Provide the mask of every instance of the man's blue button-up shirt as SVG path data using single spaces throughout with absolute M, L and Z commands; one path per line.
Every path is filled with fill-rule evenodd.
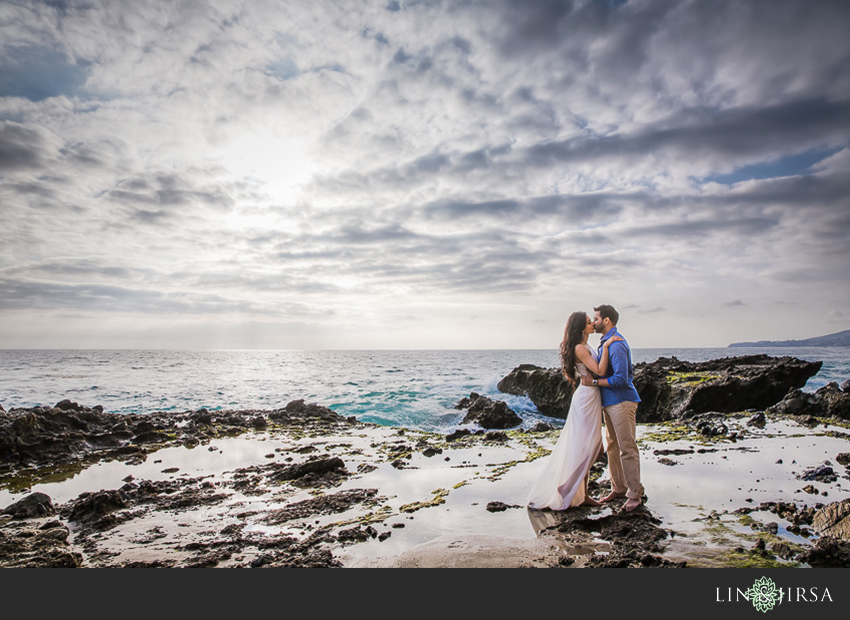
M 607 372 L 604 377 L 608 380 L 609 387 L 600 387 L 601 397 L 603 407 L 627 401 L 640 402 L 640 398 L 636 389 L 633 384 L 633 369 L 630 349 L 627 342 L 623 340 L 611 344 L 609 348 L 609 360 Z M 602 347 L 605 341 L 616 335 L 621 335 L 615 326 L 602 337 L 597 354 L 601 356 Z

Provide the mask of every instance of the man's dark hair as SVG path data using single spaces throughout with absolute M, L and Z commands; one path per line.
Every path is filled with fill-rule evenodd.
M 619 314 L 613 306 L 605 304 L 599 306 L 594 308 L 594 312 L 599 312 L 602 318 L 609 318 L 612 324 L 616 326 L 619 318 Z

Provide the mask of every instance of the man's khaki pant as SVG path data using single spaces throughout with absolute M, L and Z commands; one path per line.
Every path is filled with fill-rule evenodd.
M 629 499 L 640 499 L 644 493 L 644 488 L 640 480 L 640 471 L 639 452 L 636 442 L 636 418 L 637 402 L 628 401 L 604 407 L 603 411 L 607 432 L 607 447 L 610 477 L 612 482 L 612 491 L 616 493 L 625 493 Z

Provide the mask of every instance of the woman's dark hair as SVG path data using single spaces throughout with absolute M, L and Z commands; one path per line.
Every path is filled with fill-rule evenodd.
M 576 370 L 575 347 L 583 340 L 583 333 L 587 325 L 587 313 L 580 311 L 570 314 L 565 328 L 564 337 L 560 347 L 561 367 L 564 376 L 570 383 L 574 389 L 576 386 Z

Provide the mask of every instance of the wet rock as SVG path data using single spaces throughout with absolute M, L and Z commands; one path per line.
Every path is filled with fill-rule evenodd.
M 826 536 L 840 539 L 850 543 L 850 498 L 845 500 L 833 502 L 822 508 L 816 512 L 811 522 L 812 527 L 822 536 Z
M 766 417 L 763 412 L 759 412 L 747 420 L 747 426 L 754 426 L 758 428 L 764 428 L 766 424 Z
M 812 547 L 798 556 L 798 560 L 806 563 L 815 568 L 850 568 L 850 543 L 835 538 L 827 537 L 816 540 Z
M 652 451 L 654 455 L 666 456 L 667 455 L 680 455 L 693 454 L 695 451 L 692 449 L 656 449 Z
M 807 470 L 797 478 L 806 481 L 815 481 L 827 483 L 835 482 L 838 479 L 832 467 L 824 464 L 811 469 Z
M 722 421 L 713 419 L 704 419 L 696 422 L 696 429 L 702 434 L 708 437 L 713 437 L 724 436 L 728 434 L 728 427 Z
M 472 434 L 468 429 L 458 429 L 446 436 L 446 441 L 451 442 Z
M 276 510 L 272 510 L 262 518 L 263 522 L 274 525 L 292 520 L 326 514 L 332 514 L 346 511 L 359 504 L 371 505 L 380 501 L 377 489 L 353 489 L 326 495 L 297 502 Z
M 274 411 L 268 414 L 269 419 L 279 423 L 286 423 L 296 419 L 313 419 L 319 421 L 330 423 L 342 423 L 347 422 L 346 418 L 336 413 L 328 408 L 314 403 L 306 405 L 304 399 L 300 399 L 289 402 L 283 409 Z
M 699 362 L 685 362 L 673 357 L 659 359 L 651 363 L 634 364 L 634 384 L 641 398 L 637 413 L 637 422 L 659 422 L 712 411 L 726 413 L 751 409 L 760 411 L 777 404 L 793 389 L 802 388 L 821 368 L 823 362 L 809 362 L 791 357 L 774 357 L 766 355 L 752 355 Z M 516 368 L 499 383 L 498 390 L 508 393 L 529 396 L 542 414 L 566 419 L 572 390 L 558 369 L 546 369 L 530 365 L 523 365 Z
M 330 472 L 342 473 L 345 469 L 345 463 L 338 457 L 331 457 L 312 460 L 301 464 L 286 466 L 271 475 L 271 479 L 278 481 L 285 481 L 298 479 L 308 474 L 324 474 Z
M 834 382 L 830 382 L 813 393 L 802 392 L 799 388 L 792 390 L 779 402 L 767 410 L 771 413 L 782 413 L 801 416 L 810 416 L 818 418 L 827 418 L 832 416 L 846 420 L 850 419 L 850 393 Z M 845 381 L 843 385 L 849 383 Z
M 53 407 L 64 411 L 81 411 L 85 409 L 77 403 L 66 399 L 61 401 Z
M 500 442 L 500 443 L 508 441 L 508 435 L 501 431 L 488 431 L 485 435 L 485 440 L 493 442 Z
M 528 397 L 542 415 L 558 418 L 566 419 L 574 389 L 565 378 L 561 370 L 556 368 L 544 368 L 529 364 L 524 364 L 515 368 L 498 383 L 497 389 L 504 393 Z
M 588 560 L 586 566 L 590 568 L 664 567 L 686 567 L 686 562 L 672 562 L 658 555 L 665 550 L 661 543 L 669 536 L 670 532 L 659 527 L 660 520 L 654 517 L 644 505 L 641 509 L 627 513 L 623 512 L 599 518 L 564 515 L 567 520 L 556 528 L 562 533 L 581 532 L 592 533 L 611 543 L 611 551 L 606 555 L 595 555 Z
M 812 428 L 820 424 L 820 420 L 816 417 L 811 415 L 799 415 L 794 418 L 797 423 L 803 426 L 807 427 Z
M 527 432 L 547 432 L 553 430 L 553 426 L 543 422 L 539 422 L 532 428 Z
M 486 510 L 489 512 L 502 512 L 507 510 L 510 506 L 500 501 L 490 501 L 486 506 Z
M 373 537 L 371 533 L 368 529 L 356 526 L 351 528 L 342 530 L 337 534 L 338 540 L 342 542 L 363 542 Z M 373 532 L 375 528 L 371 528 Z
M 467 413 L 462 422 L 465 424 L 473 422 L 486 429 L 503 429 L 515 427 L 522 423 L 521 418 L 502 401 L 495 401 L 485 396 L 472 392 L 469 397 L 462 398 L 455 406 L 456 409 L 466 409 Z
M 6 514 L 10 515 L 15 519 L 24 519 L 56 515 L 56 510 L 51 499 L 47 494 L 36 492 L 28 495 L 24 498 L 12 504 L 3 510 L 0 514 Z
M 794 556 L 794 552 L 788 544 L 781 542 L 775 542 L 771 544 L 771 545 L 769 550 L 774 554 L 786 560 L 790 559 Z
M 78 552 L 74 551 L 68 542 L 69 530 L 59 522 L 52 522 L 50 527 L 39 526 L 35 521 L 14 521 L 0 526 L 0 567 L 9 568 L 17 567 L 24 568 L 75 568 L 83 565 L 83 556 Z
M 687 412 L 700 413 L 713 411 L 727 413 L 749 409 L 762 410 L 778 402 L 793 388 L 802 388 L 810 377 L 820 370 L 823 362 L 808 362 L 792 357 L 773 357 L 766 355 L 752 355 L 698 362 L 683 362 L 674 357 L 660 358 L 654 362 L 636 364 L 634 368 L 634 383 L 642 400 L 638 407 L 637 418 L 639 422 L 663 421 L 683 417 Z
M 126 508 L 127 503 L 122 492 L 117 490 L 103 490 L 96 492 L 87 492 L 82 494 L 76 499 L 62 506 L 61 513 L 63 517 L 71 521 L 84 522 L 96 521 L 112 512 Z

